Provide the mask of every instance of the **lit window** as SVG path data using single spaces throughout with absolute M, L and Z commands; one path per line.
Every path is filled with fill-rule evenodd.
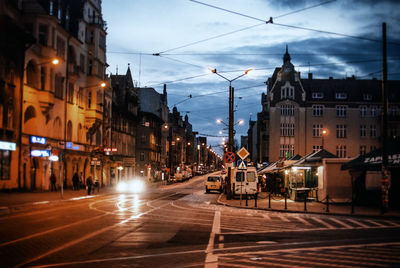
M 323 99 L 324 95 L 323 92 L 313 92 L 312 94 L 312 98 L 315 99 Z
M 336 93 L 335 95 L 336 99 L 347 99 L 347 93 L 339 92 L 341 93 Z
M 337 105 L 336 108 L 336 116 L 339 117 L 346 117 L 347 115 L 347 106 L 343 105 Z

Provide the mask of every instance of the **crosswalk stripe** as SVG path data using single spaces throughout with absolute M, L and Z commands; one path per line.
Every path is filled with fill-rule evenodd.
M 346 219 L 356 225 L 366 228 L 370 227 L 358 221 L 354 220 L 350 218 Z
M 400 224 L 399 223 L 387 220 L 381 220 L 384 222 L 390 225 L 391 226 L 397 227 L 400 226 Z
M 283 221 L 286 222 L 290 222 L 290 220 L 284 216 L 280 215 L 277 216 Z
M 335 222 L 338 223 L 338 224 L 350 229 L 351 229 L 355 228 L 349 225 L 344 222 L 332 217 L 331 219 L 330 217 L 330 220 Z
M 335 229 L 337 228 L 328 223 L 323 221 L 320 219 L 316 217 L 312 219 L 320 223 L 326 227 L 330 229 Z
M 380 227 L 384 226 L 386 226 L 382 224 L 372 220 L 366 219 L 365 221 Z
M 271 220 L 270 216 L 269 216 L 266 214 L 261 215 L 266 219 L 269 220 Z
M 306 225 L 307 225 L 311 226 L 312 224 L 302 217 L 301 216 L 297 216 L 299 217 L 296 217 L 296 219 L 305 224 Z

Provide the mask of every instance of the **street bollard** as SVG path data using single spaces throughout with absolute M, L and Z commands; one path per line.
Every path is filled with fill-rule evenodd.
M 271 208 L 271 192 L 269 192 L 269 204 L 268 208 Z
M 255 194 L 254 200 L 255 198 L 255 204 L 254 205 L 257 209 L 257 200 L 258 194 Z
M 245 204 L 247 208 L 248 204 L 248 194 L 246 192 L 246 204 Z
M 308 194 L 306 194 L 308 193 L 304 194 L 304 211 L 307 211 L 307 198 Z
M 329 195 L 327 195 L 326 198 L 326 212 L 330 213 L 329 212 Z
M 287 210 L 287 194 L 285 191 L 284 195 L 285 201 L 285 210 Z

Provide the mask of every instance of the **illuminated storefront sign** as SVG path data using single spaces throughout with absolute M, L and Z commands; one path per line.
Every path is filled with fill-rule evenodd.
M 50 150 L 31 150 L 31 156 L 36 157 L 49 157 L 50 155 Z
M 81 150 L 81 146 L 73 143 L 74 142 L 66 142 L 66 149 L 79 150 Z
M 46 143 L 46 138 L 42 137 L 34 136 L 30 136 L 30 142 L 36 144 L 41 144 L 45 145 Z
M 1 141 L 0 142 L 0 150 L 4 150 L 15 151 L 16 149 L 16 143 Z

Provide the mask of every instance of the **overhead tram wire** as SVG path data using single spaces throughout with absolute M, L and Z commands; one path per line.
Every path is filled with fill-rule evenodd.
M 211 37 L 197 41 L 193 42 L 177 47 L 173 48 L 160 52 L 152 54 L 154 56 L 159 56 L 168 52 L 176 50 L 190 46 L 208 41 L 229 35 L 263 25 L 267 24 L 272 23 L 272 17 L 268 20 L 258 18 L 247 15 L 237 12 L 222 8 L 204 3 L 194 0 L 188 0 L 190 1 L 207 6 L 225 11 L 231 13 L 241 16 L 245 17 L 262 22 L 257 24 L 245 27 L 237 30 L 222 34 Z M 321 3 L 294 11 L 284 14 L 278 16 L 275 18 L 280 18 L 286 16 L 303 11 L 309 9 L 317 7 L 331 2 L 336 1 L 337 0 L 330 0 Z

